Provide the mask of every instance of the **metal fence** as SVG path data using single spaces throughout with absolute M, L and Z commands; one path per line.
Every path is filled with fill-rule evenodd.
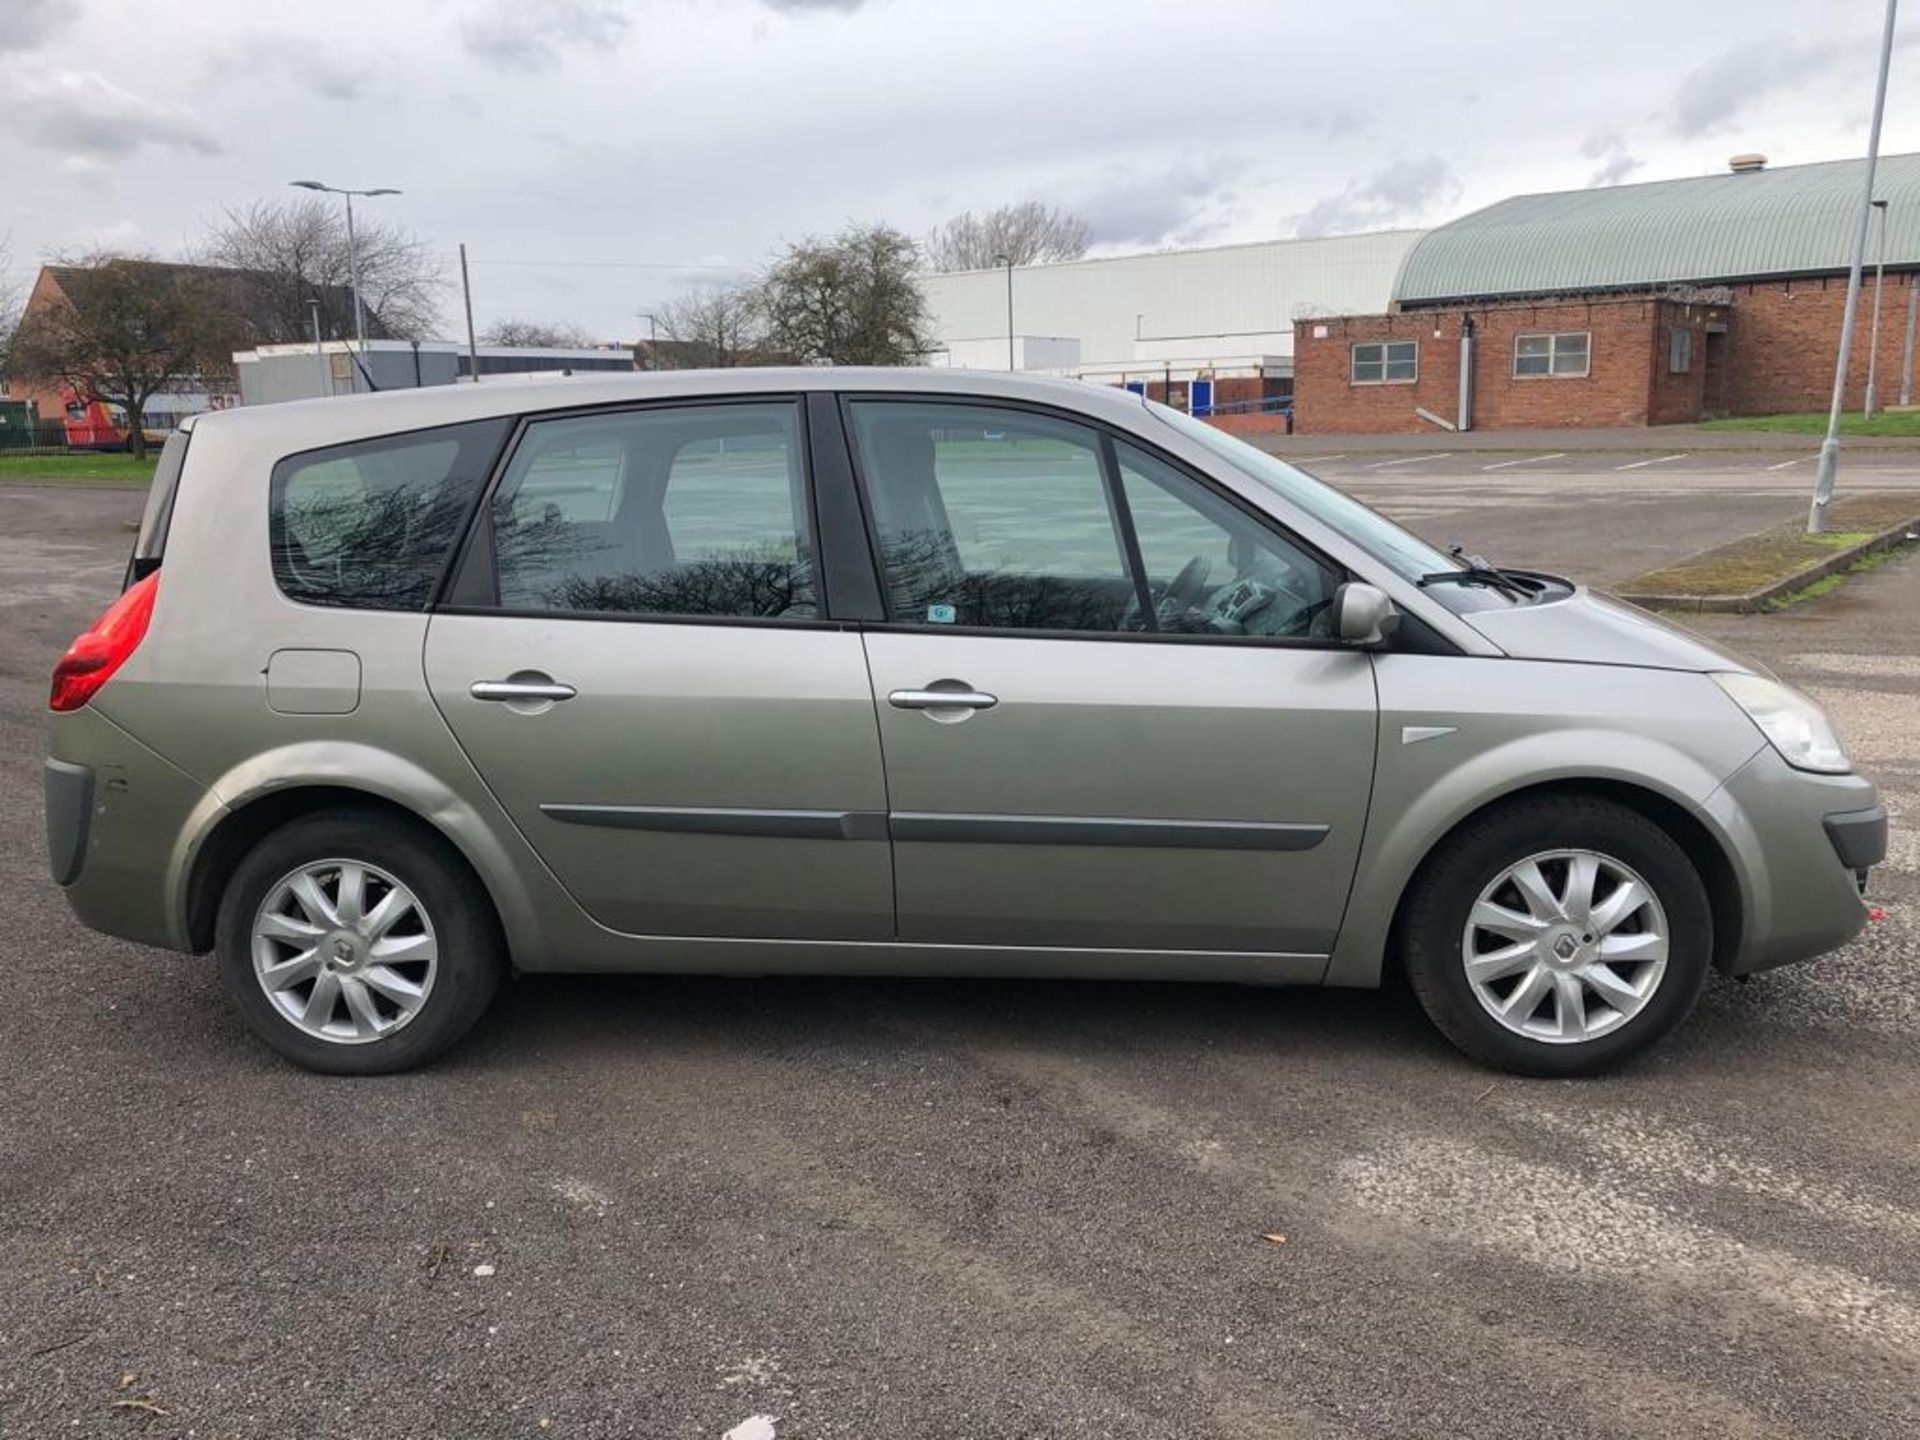
M 69 448 L 64 420 L 13 421 L 9 417 L 0 420 L 0 454 L 64 454 Z

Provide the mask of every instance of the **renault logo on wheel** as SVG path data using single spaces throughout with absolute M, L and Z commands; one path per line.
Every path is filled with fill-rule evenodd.
M 1563 934 L 1554 943 L 1553 948 L 1556 955 L 1563 961 L 1572 959 L 1578 948 L 1577 943 L 1571 935 Z

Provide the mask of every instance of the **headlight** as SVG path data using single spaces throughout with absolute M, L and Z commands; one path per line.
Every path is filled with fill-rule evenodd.
M 1742 673 L 1714 673 L 1711 678 L 1743 710 L 1787 763 L 1806 772 L 1848 773 L 1853 768 L 1825 712 L 1813 700 L 1784 684 L 1755 675 Z

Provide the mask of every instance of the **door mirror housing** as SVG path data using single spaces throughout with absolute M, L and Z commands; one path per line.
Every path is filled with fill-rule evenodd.
M 1375 586 L 1362 582 L 1346 582 L 1339 587 L 1332 601 L 1331 626 L 1333 634 L 1341 641 L 1363 647 L 1379 645 L 1392 633 L 1399 623 L 1400 615 L 1387 595 Z

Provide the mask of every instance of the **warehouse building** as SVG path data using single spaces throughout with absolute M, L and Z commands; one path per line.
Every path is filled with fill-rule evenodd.
M 1769 169 L 1761 156 L 1740 156 L 1727 174 L 1512 198 L 1433 229 L 1412 245 L 1380 311 L 1299 319 L 1292 349 L 1296 429 L 1307 433 L 1413 432 L 1455 429 L 1657 425 L 1724 416 L 1822 410 L 1829 404 L 1863 178 L 1861 159 Z M 1870 229 L 1866 283 L 1847 387 L 1848 406 L 1862 405 L 1868 376 L 1875 259 L 1885 257 L 1876 366 L 1878 399 L 1889 404 L 1912 374 L 1916 276 L 1920 274 L 1920 154 L 1882 157 L 1875 184 L 1885 204 Z
M 1016 267 L 926 275 L 921 280 L 938 346 L 930 363 L 974 368 L 1031 370 L 1129 386 L 1201 413 L 1223 418 L 1276 407 L 1292 392 L 1296 320 L 1386 308 L 1394 279 L 1422 231 L 1395 230 L 1332 238 L 1273 241 Z
M 266 345 L 232 355 L 242 405 L 456 383 L 470 378 L 476 356 L 480 379 L 512 375 L 630 371 L 636 368 L 634 350 L 626 345 L 583 348 L 559 348 L 480 345 L 471 354 L 467 345 L 453 341 L 372 340 L 362 344 L 344 341 Z

